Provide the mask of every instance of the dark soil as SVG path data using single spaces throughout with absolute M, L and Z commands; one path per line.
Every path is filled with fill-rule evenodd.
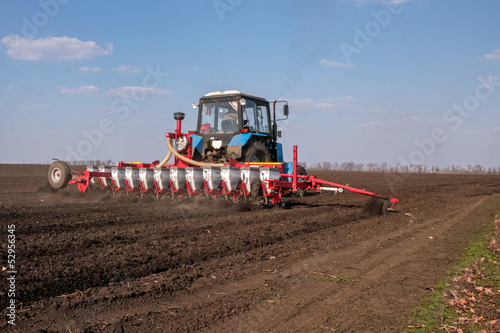
M 197 201 L 179 201 L 130 198 L 97 194 L 81 195 L 73 185 L 54 194 L 46 187 L 48 166 L 0 165 L 0 216 L 2 244 L 2 266 L 7 266 L 7 225 L 15 224 L 17 277 L 16 282 L 16 326 L 8 325 L 6 318 L 0 322 L 0 330 L 24 332 L 279 332 L 400 332 L 407 324 L 411 306 L 417 302 L 422 294 L 437 283 L 464 248 L 490 221 L 476 221 L 474 213 L 486 200 L 500 202 L 500 178 L 496 176 L 440 175 L 435 174 L 398 176 L 373 173 L 320 173 L 320 178 L 400 198 L 394 211 L 382 216 L 369 214 L 364 207 L 369 198 L 355 193 L 309 193 L 303 198 L 289 197 L 290 209 L 256 209 L 252 206 Z M 5 274 L 1 284 L 3 319 L 7 312 L 7 282 Z

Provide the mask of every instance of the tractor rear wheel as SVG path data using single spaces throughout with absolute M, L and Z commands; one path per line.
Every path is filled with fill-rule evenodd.
M 57 189 L 61 189 L 66 187 L 71 177 L 71 172 L 69 166 L 66 162 L 60 161 L 55 161 L 50 165 L 48 173 L 48 181 L 52 188 Z
M 301 165 L 297 164 L 297 175 L 307 175 L 307 172 L 305 168 Z M 296 192 L 296 194 L 297 196 L 302 198 L 305 196 L 306 192 L 306 190 L 304 189 L 298 189 Z
M 264 163 L 267 162 L 271 162 L 271 156 L 269 150 L 265 145 L 265 144 L 259 141 L 257 141 L 248 149 L 245 155 L 245 162 L 255 162 L 259 163 L 260 162 Z
M 297 167 L 297 174 L 300 175 L 307 175 L 307 171 L 306 170 L 303 166 L 298 164 Z

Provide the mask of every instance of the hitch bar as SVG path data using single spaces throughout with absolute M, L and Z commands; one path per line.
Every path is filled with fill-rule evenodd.
M 356 193 L 368 196 L 377 197 L 386 200 L 390 201 L 392 204 L 389 210 L 392 210 L 396 203 L 399 199 L 381 195 L 375 193 L 360 189 L 328 181 L 322 179 L 318 179 L 314 176 L 306 176 L 297 174 L 297 147 L 295 144 L 293 147 L 293 175 L 281 175 L 293 178 L 292 179 L 292 190 L 295 191 L 300 188 L 307 188 L 308 186 L 301 185 L 298 179 L 304 180 L 308 183 L 310 183 L 310 187 L 320 190 L 321 188 L 325 189 L 323 185 L 331 186 L 335 187 L 339 189 L 344 189 Z

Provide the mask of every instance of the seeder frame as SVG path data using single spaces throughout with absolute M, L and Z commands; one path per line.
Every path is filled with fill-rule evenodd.
M 290 193 L 299 193 L 299 191 L 314 190 L 318 192 L 329 190 L 340 192 L 344 190 L 372 197 L 376 197 L 390 202 L 389 211 L 393 209 L 398 199 L 385 196 L 361 189 L 328 181 L 311 176 L 297 174 L 297 147 L 295 144 L 293 151 L 292 174 L 285 173 L 285 167 L 287 163 L 239 163 L 231 161 L 223 166 L 239 168 L 248 167 L 266 171 L 265 168 L 272 168 L 279 169 L 279 177 L 266 179 L 261 175 L 260 179 L 264 201 L 269 204 L 284 204 L 286 195 Z M 111 177 L 111 172 L 89 171 L 87 170 L 76 174 L 68 184 L 77 184 L 79 192 L 85 193 L 91 185 L 92 178 L 99 178 L 99 188 L 103 190 L 110 188 L 114 194 L 124 191 L 127 195 L 136 191 L 142 197 L 148 193 L 155 194 L 157 198 L 165 194 L 169 194 L 174 198 L 181 198 L 185 197 L 194 198 L 205 196 L 216 199 L 222 197 L 227 200 L 236 202 L 240 200 L 247 201 L 256 199 L 241 179 L 235 189 L 230 189 L 223 179 L 216 188 L 210 189 L 205 178 L 199 189 L 194 188 L 187 180 L 185 186 L 177 186 L 170 180 L 169 192 L 159 186 L 157 180 L 154 181 L 154 189 L 147 189 L 139 179 L 139 187 L 133 188 L 125 178 L 125 187 L 119 187 Z M 130 163 L 120 162 L 117 168 L 156 168 L 160 162 L 156 161 L 150 164 L 144 163 Z M 184 163 L 180 163 L 164 166 L 165 169 L 172 167 L 179 169 L 190 167 Z M 111 186 L 105 185 L 104 179 L 110 179 Z M 276 176 L 278 170 L 272 170 Z

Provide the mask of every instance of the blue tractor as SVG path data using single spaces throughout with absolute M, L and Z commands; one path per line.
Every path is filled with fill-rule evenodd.
M 277 142 L 278 137 L 281 137 L 281 132 L 277 130 L 277 121 L 286 120 L 289 112 L 287 101 L 272 101 L 272 116 L 270 103 L 264 98 L 234 90 L 221 92 L 211 92 L 202 97 L 198 103 L 193 104 L 193 107 L 198 109 L 198 117 L 197 130 L 191 133 L 193 149 L 193 159 L 199 161 L 227 163 L 231 159 L 241 162 L 283 162 L 283 155 L 282 144 Z M 278 103 L 283 103 L 283 119 L 276 119 L 276 107 Z

